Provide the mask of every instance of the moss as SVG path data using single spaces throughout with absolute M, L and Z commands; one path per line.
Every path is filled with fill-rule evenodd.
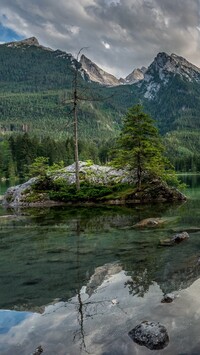
M 52 181 L 53 186 L 54 188 L 58 187 L 57 188 L 67 185 L 66 179 L 62 177 L 58 177 Z
M 78 192 L 75 185 L 67 185 L 66 182 L 64 183 L 61 181 L 55 181 L 54 188 L 48 191 L 49 197 L 50 199 L 60 201 L 66 202 L 71 201 L 101 201 L 109 199 L 120 198 L 125 199 L 126 195 L 133 192 L 133 189 L 129 186 L 125 184 L 109 185 L 109 186 L 93 184 L 81 183 L 81 188 Z
M 95 163 L 93 161 L 89 159 L 90 160 L 86 160 L 86 164 L 88 164 L 85 166 L 89 167 L 93 165 Z
M 125 200 L 134 195 L 136 191 L 136 189 L 132 188 L 129 186 L 130 187 L 125 187 L 120 191 L 121 190 L 117 191 L 114 191 L 110 194 L 104 197 L 105 200 L 114 200 L 116 199 Z
M 60 188 L 56 190 L 55 189 L 50 191 L 49 190 L 49 195 L 50 199 L 54 200 L 69 201 L 79 201 L 96 200 L 110 193 L 111 193 L 112 189 L 110 187 L 106 187 L 101 185 L 91 185 L 81 184 L 81 189 L 77 192 L 75 185 L 70 185 L 60 186 Z
M 30 186 L 22 191 L 21 192 L 22 197 L 23 195 L 27 195 L 29 192 L 30 194 L 31 188 Z
M 38 193 L 34 191 L 30 192 L 28 195 L 24 196 L 24 197 L 23 201 L 27 203 L 33 203 L 43 201 L 47 198 L 47 194 L 43 193 Z

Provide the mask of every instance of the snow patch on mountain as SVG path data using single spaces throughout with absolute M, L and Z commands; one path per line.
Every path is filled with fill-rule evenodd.
M 182 79 L 187 80 L 191 82 L 193 81 L 200 82 L 200 69 L 194 65 L 190 63 L 185 59 L 175 54 L 168 55 L 168 54 L 163 52 L 158 54 L 150 66 L 149 66 L 144 75 L 144 79 L 141 85 L 142 89 L 144 93 L 144 97 L 150 100 L 156 99 L 157 95 L 159 91 L 162 86 L 166 86 L 175 75 L 179 75 Z

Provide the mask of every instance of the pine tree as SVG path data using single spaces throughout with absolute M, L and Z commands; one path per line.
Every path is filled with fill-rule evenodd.
M 165 173 L 165 169 L 171 167 L 170 163 L 164 156 L 164 149 L 157 129 L 154 124 L 154 120 L 147 114 L 143 112 L 141 105 L 136 105 L 129 109 L 124 119 L 124 125 L 119 140 L 118 139 L 119 147 L 114 163 L 119 166 L 128 166 L 132 170 L 136 171 L 137 185 L 138 189 L 140 189 L 144 176 L 157 176 L 164 177 Z

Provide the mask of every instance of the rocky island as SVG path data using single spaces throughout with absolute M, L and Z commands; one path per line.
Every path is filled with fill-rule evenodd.
M 3 200 L 3 205 L 8 207 L 27 206 L 46 206 L 64 204 L 104 204 L 119 205 L 158 202 L 183 201 L 187 198 L 182 193 L 175 188 L 169 187 L 167 183 L 158 178 L 153 179 L 143 184 L 141 189 L 138 189 L 135 183 L 135 178 L 134 173 L 123 169 L 119 169 L 109 166 L 102 166 L 85 162 L 79 162 L 81 189 L 77 191 L 75 185 L 75 164 L 66 167 L 45 175 L 32 178 L 23 184 L 9 188 L 5 194 Z

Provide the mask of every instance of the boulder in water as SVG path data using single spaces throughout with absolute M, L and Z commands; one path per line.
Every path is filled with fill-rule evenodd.
M 174 301 L 175 297 L 176 296 L 172 293 L 168 293 L 167 295 L 166 293 L 161 301 L 161 303 L 172 303 Z
M 188 239 L 189 238 L 189 234 L 188 233 L 184 231 L 185 232 L 178 233 L 171 237 L 172 238 L 163 239 L 165 240 L 160 240 L 160 246 L 174 246 L 172 245 L 177 244 L 183 241 Z
M 189 234 L 188 233 L 184 231 L 185 232 L 175 234 L 171 239 L 174 243 L 179 243 L 189 238 Z
M 128 334 L 133 341 L 140 345 L 146 346 L 148 349 L 153 350 L 157 350 L 165 348 L 168 344 L 169 342 L 169 338 L 166 327 L 157 322 L 148 321 L 144 321 L 138 325 L 129 332 Z

